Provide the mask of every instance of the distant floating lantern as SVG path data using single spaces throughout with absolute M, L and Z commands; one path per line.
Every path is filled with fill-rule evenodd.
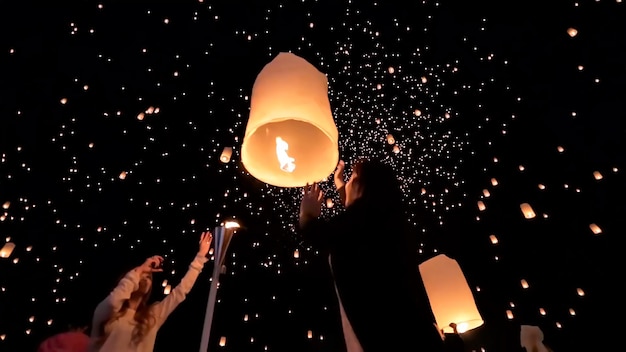
M 435 319 L 439 328 L 443 328 L 444 332 L 452 333 L 453 331 L 449 324 L 456 323 L 458 332 L 462 333 L 481 326 L 484 322 L 476 306 L 472 292 L 458 263 L 444 254 L 441 254 L 430 259 L 419 265 L 419 270 L 421 274 Z
M 120 176 L 118 176 L 120 180 L 124 180 L 126 178 L 127 174 L 127 172 L 126 171 L 122 171 L 119 175 Z
M 595 171 L 593 174 L 595 179 L 598 180 L 599 180 L 603 179 L 603 175 L 598 171 Z
M 568 28 L 567 32 L 569 36 L 573 38 L 574 37 L 576 36 L 578 32 L 577 29 L 576 29 L 572 27 L 569 28 Z
M 490 193 L 489 190 L 485 189 L 483 191 L 483 195 L 485 198 L 489 198 L 490 197 Z
M 528 282 L 524 279 L 523 279 L 520 281 L 522 288 L 527 289 L 529 288 L 529 286 Z
M 387 134 L 387 135 L 386 139 L 388 144 L 392 145 L 395 144 L 395 139 L 393 135 L 391 134 Z
M 508 319 L 510 320 L 514 319 L 514 316 L 512 311 L 511 310 L 507 310 L 506 313 Z
M 490 239 L 491 243 L 495 245 L 496 243 L 497 245 L 499 241 L 498 239 L 495 235 L 490 235 Z
M 232 154 L 232 147 L 224 147 L 220 157 L 220 161 L 223 163 L 227 163 L 230 161 Z
M 332 208 L 334 206 L 334 202 L 332 198 L 327 198 L 326 201 L 326 207 L 328 208 Z
M 522 203 L 520 206 L 521 210 L 523 214 L 526 219 L 531 219 L 535 217 L 536 215 L 530 204 L 526 203 Z
M 491 183 L 493 187 L 494 185 L 494 187 L 498 185 L 498 182 L 496 178 L 491 178 Z
M 482 211 L 486 210 L 486 207 L 483 201 L 479 201 L 477 202 L 478 208 L 481 212 Z
M 300 257 L 300 254 L 298 249 L 295 249 L 293 255 L 293 257 L 297 259 L 298 258 Z
M 225 347 L 226 345 L 226 338 L 227 337 L 223 336 L 220 338 L 219 345 L 221 347 Z
M 393 151 L 396 155 L 397 154 L 400 152 L 400 147 L 398 145 L 394 145 L 393 147 Z
M 328 82 L 326 76 L 301 57 L 288 53 L 280 53 L 277 57 L 264 67 L 257 77 L 252 90 L 250 115 L 246 129 L 241 151 L 242 162 L 248 172 L 260 181 L 279 187 L 300 187 L 326 178 L 333 172 L 339 159 L 338 146 L 338 131 L 333 118 L 328 97 Z
M 15 244 L 12 242 L 6 242 L 0 251 L 0 258 L 9 258 L 15 248 Z
M 313 333 L 312 330 L 308 330 L 307 334 L 307 338 L 310 339 L 314 338 L 313 337 Z
M 599 226 L 594 223 L 593 223 L 589 225 L 589 227 L 594 234 L 597 235 L 602 234 L 602 230 Z
M 2 208 L 6 210 L 10 208 L 11 202 L 9 201 L 7 201 L 3 203 Z
M 577 294 L 582 297 L 585 296 L 585 293 L 583 289 L 581 288 L 577 288 Z
M 165 295 L 169 295 L 171 292 L 171 285 L 167 284 L 169 285 L 166 285 L 164 289 L 164 293 Z

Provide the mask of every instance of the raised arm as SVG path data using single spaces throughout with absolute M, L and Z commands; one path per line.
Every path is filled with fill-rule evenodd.
M 345 163 L 343 160 L 340 160 L 335 171 L 333 176 L 334 182 L 336 189 L 339 194 L 341 200 L 342 206 L 346 207 L 346 192 L 345 187 L 346 183 L 344 179 L 344 175 Z
M 111 316 L 119 311 L 126 300 L 128 300 L 133 292 L 138 289 L 141 274 L 145 272 L 153 272 L 162 271 L 158 268 L 163 260 L 161 256 L 154 256 L 149 258 L 141 265 L 130 271 L 124 276 L 113 290 L 104 300 L 99 303 L 94 312 L 92 323 L 92 337 L 97 337 L 101 333 L 102 324 L 106 323 Z
M 298 232 L 303 238 L 307 242 L 318 249 L 324 251 L 329 251 L 343 241 L 348 241 L 346 230 L 353 224 L 357 224 L 361 223 L 353 220 L 357 214 L 354 211 L 348 210 L 330 219 L 323 219 L 319 217 L 321 212 L 321 189 L 315 184 L 305 188 L 300 209 L 298 228 Z
M 183 302 L 195 283 L 205 264 L 208 260 L 206 256 L 209 250 L 212 240 L 212 236 L 210 232 L 204 232 L 201 236 L 198 253 L 190 265 L 188 270 L 178 285 L 160 302 L 154 306 L 154 313 L 159 325 L 163 324 L 167 318 L 181 302 Z

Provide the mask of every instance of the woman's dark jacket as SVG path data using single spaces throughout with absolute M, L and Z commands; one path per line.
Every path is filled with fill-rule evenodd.
M 443 350 L 443 342 L 434 325 L 434 319 L 418 269 L 417 256 L 417 240 L 415 234 L 408 233 L 405 216 L 401 209 L 395 209 L 384 204 L 368 204 L 358 199 L 342 213 L 329 220 L 315 219 L 308 222 L 300 230 L 301 235 L 316 249 L 331 256 L 332 269 L 336 286 L 347 316 L 365 352 L 408 351 L 439 352 Z

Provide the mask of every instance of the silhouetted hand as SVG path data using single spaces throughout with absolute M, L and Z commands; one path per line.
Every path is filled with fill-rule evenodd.
M 338 190 L 344 187 L 346 183 L 344 180 L 344 175 L 345 163 L 343 160 L 339 160 L 337 167 L 334 173 L 334 183 L 337 190 Z
M 307 185 L 303 191 L 303 195 L 300 207 L 300 220 L 313 218 L 317 218 L 321 213 L 321 205 L 323 197 L 323 194 L 316 182 L 312 185 Z

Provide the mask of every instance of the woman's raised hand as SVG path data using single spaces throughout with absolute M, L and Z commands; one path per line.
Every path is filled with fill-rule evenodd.
M 334 183 L 337 190 L 338 190 L 345 186 L 346 183 L 344 179 L 344 175 L 345 163 L 343 160 L 339 160 L 337 167 L 334 173 Z
M 146 272 L 148 273 L 157 272 L 161 272 L 163 271 L 162 267 L 164 259 L 160 256 L 158 255 L 154 255 L 154 256 L 147 258 L 143 264 L 139 267 L 139 269 L 142 273 Z
M 207 232 L 202 232 L 201 237 L 199 243 L 199 250 L 198 254 L 204 256 L 208 254 L 212 241 L 213 237 L 210 231 L 205 231 Z
M 315 218 L 321 215 L 321 203 L 323 198 L 323 194 L 318 184 L 314 183 L 313 185 L 307 185 L 304 189 L 304 191 L 300 207 L 300 216 Z

